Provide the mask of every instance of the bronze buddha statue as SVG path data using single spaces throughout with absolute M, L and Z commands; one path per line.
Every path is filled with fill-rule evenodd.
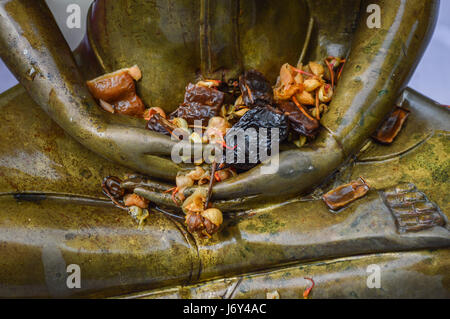
M 89 11 L 87 37 L 73 54 L 68 47 L 43 0 L 9 0 L 0 2 L 0 55 L 21 84 L 0 96 L 1 137 L 0 170 L 0 252 L 0 297 L 124 296 L 143 297 L 264 297 L 267 290 L 278 290 L 282 298 L 297 298 L 309 283 L 303 279 L 306 274 L 317 281 L 311 297 L 449 297 L 450 234 L 448 226 L 449 110 L 405 87 L 428 42 L 436 20 L 438 1 L 401 0 L 377 1 L 382 9 L 382 28 L 369 29 L 366 8 L 372 1 L 291 1 L 185 0 L 153 2 L 134 0 L 96 0 Z M 144 73 L 137 89 L 145 104 L 172 111 L 182 99 L 185 85 L 199 78 L 234 78 L 248 68 L 259 69 L 273 82 L 281 64 L 320 59 L 325 56 L 347 56 L 347 62 L 329 110 L 321 120 L 322 129 L 318 138 L 307 147 L 281 152 L 279 172 L 267 175 L 260 174 L 258 167 L 214 187 L 213 200 L 227 212 L 224 230 L 207 241 L 189 233 L 181 220 L 153 210 L 146 225 L 139 230 L 124 212 L 113 207 L 101 194 L 100 181 L 107 175 L 145 174 L 155 183 L 170 183 L 185 164 L 174 164 L 169 157 L 175 142 L 165 136 L 146 130 L 144 120 L 109 114 L 100 109 L 86 88 L 85 80 L 137 63 Z M 335 214 L 319 198 L 325 191 L 363 175 L 372 188 L 368 195 Z M 412 111 L 405 127 L 391 146 L 378 145 L 369 138 L 396 104 Z M 366 267 L 378 263 L 393 280 L 380 290 L 366 288 Z M 66 266 L 77 263 L 82 271 L 82 288 L 69 290 L 66 285 Z M 142 193 L 156 204 L 171 205 L 166 195 L 142 188 Z

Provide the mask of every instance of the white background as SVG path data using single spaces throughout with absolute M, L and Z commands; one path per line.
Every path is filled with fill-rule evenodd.
M 430 44 L 423 58 L 409 84 L 409 86 L 443 104 L 450 105 L 450 18 L 450 0 L 441 0 L 438 24 Z M 89 6 L 93 0 L 46 0 L 52 10 L 59 25 L 64 26 L 68 15 L 66 12 L 67 5 L 71 3 L 76 3 L 80 5 L 82 9 L 82 16 L 85 17 Z M 61 27 L 63 33 L 72 49 L 76 47 L 83 36 L 85 31 L 85 21 L 82 21 L 82 29 L 69 29 L 66 27 Z M 0 93 L 17 84 L 17 82 L 0 59 Z

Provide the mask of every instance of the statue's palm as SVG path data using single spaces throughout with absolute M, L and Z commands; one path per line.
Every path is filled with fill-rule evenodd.
M 424 48 L 436 10 L 436 1 L 402 0 L 383 2 L 383 27 L 379 30 L 368 29 L 366 22 L 365 2 L 357 1 L 264 1 L 206 1 L 180 0 L 154 8 L 152 1 L 118 0 L 108 8 L 108 1 L 96 0 L 90 27 L 90 42 L 104 72 L 139 64 L 144 76 L 137 90 L 147 105 L 161 107 L 168 111 L 174 109 L 181 102 L 185 85 L 201 73 L 205 76 L 235 77 L 245 68 L 258 68 L 273 82 L 282 63 L 296 64 L 301 55 L 305 60 L 323 59 L 329 55 L 341 56 L 349 54 L 349 59 L 328 113 L 322 119 L 323 130 L 317 141 L 309 148 L 281 153 L 279 171 L 266 177 L 256 168 L 229 181 L 215 185 L 215 197 L 227 199 L 250 195 L 278 196 L 295 194 L 306 190 L 326 177 L 360 146 L 389 111 L 398 92 L 404 84 Z M 26 0 L 1 1 L 0 12 L 0 54 L 34 99 L 62 127 L 85 146 L 107 158 L 152 176 L 171 179 L 181 167 L 168 160 L 173 143 L 170 139 L 144 129 L 144 123 L 119 116 L 113 117 L 100 109 L 87 91 L 82 74 L 89 74 L 95 67 L 84 61 L 85 68 L 80 72 L 44 1 Z

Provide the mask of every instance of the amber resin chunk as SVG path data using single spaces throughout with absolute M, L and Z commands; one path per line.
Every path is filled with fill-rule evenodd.
M 359 198 L 363 197 L 370 189 L 369 185 L 361 177 L 359 179 L 348 184 L 342 185 L 335 189 L 323 195 L 323 199 L 326 204 L 329 208 L 333 210 L 337 210 L 345 206 Z
M 391 144 L 394 140 L 401 130 L 406 120 L 409 115 L 410 111 L 400 107 L 398 107 L 389 116 L 372 136 L 375 140 L 381 143 L 386 144 Z
M 141 76 L 140 69 L 136 66 L 134 67 L 120 70 L 113 73 L 107 74 L 87 82 L 88 88 L 93 96 L 98 99 L 102 108 L 109 112 L 123 114 L 142 118 L 145 110 L 144 104 L 136 93 L 135 81 L 139 80 Z

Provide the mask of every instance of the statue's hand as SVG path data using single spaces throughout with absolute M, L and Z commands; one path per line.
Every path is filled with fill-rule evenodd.
M 347 34 L 352 27 L 339 25 L 346 19 L 339 18 L 337 23 L 322 6 L 328 2 L 330 7 L 345 7 L 351 1 L 307 1 L 313 10 L 312 15 L 320 27 L 319 32 L 320 41 L 313 41 L 318 47 L 308 49 L 310 53 L 306 55 L 306 61 L 323 59 L 326 55 L 333 55 L 337 47 L 348 48 L 342 54 L 348 54 L 346 64 L 327 113 L 321 119 L 321 134 L 307 147 L 281 152 L 278 169 L 272 174 L 263 174 L 260 166 L 214 186 L 212 199 L 232 201 L 248 200 L 259 201 L 272 199 L 278 202 L 287 196 L 294 196 L 308 191 L 322 182 L 354 154 L 358 151 L 394 107 L 397 97 L 408 81 L 422 55 L 432 33 L 438 7 L 438 1 L 402 0 L 383 1 L 383 16 L 381 28 L 370 29 L 367 25 L 368 14 L 365 9 L 371 4 L 370 0 L 362 0 L 357 28 L 351 36 L 341 39 L 341 35 Z
M 36 102 L 68 133 L 89 149 L 109 159 L 141 172 L 166 179 L 173 179 L 180 167 L 165 157 L 169 156 L 174 142 L 168 137 L 146 130 L 144 120 L 109 114 L 98 106 L 88 91 L 84 80 L 80 74 L 70 50 L 53 18 L 52 14 L 43 0 L 11 0 L 0 2 L 0 55 L 10 69 Z
M 275 174 L 263 175 L 257 167 L 248 172 L 214 187 L 213 198 L 227 200 L 257 195 L 277 198 L 306 191 L 332 173 L 348 156 L 357 151 L 391 109 L 397 95 L 406 83 L 420 56 L 430 35 L 437 8 L 437 1 L 395 0 L 383 3 L 383 21 L 381 29 L 368 29 L 367 24 L 367 15 L 365 11 L 361 12 L 358 28 L 352 38 L 349 57 L 328 113 L 323 117 L 321 123 L 324 127 L 320 137 L 308 148 L 284 152 L 280 155 L 279 170 Z M 97 106 L 88 92 L 70 51 L 43 0 L 5 0 L 0 3 L 0 55 L 33 98 L 61 127 L 88 148 L 110 159 L 156 177 L 173 178 L 179 167 L 161 156 L 170 154 L 173 143 L 169 138 L 145 131 L 141 125 L 118 117 L 113 119 Z M 340 34 L 331 20 L 329 29 L 322 33 L 319 43 L 321 56 L 311 57 L 317 59 L 332 53 L 335 45 L 347 47 L 347 42 L 333 41 L 333 35 Z M 366 8 L 370 1 L 363 1 L 361 8 Z M 317 10 L 326 16 L 329 11 Z M 317 1 L 307 1 L 312 7 Z M 317 20 L 316 11 L 313 15 Z
M 127 119 L 122 119 L 125 121 L 110 121 L 102 117 L 98 121 L 94 126 L 88 125 L 86 138 L 80 132 L 80 128 L 77 124 L 73 128 L 74 136 L 86 146 L 92 150 L 109 159 L 143 173 L 160 178 L 173 180 L 181 167 L 170 160 L 170 152 L 174 142 L 166 136 L 144 129 L 145 125 L 144 120 L 134 121 L 141 125 L 138 126 Z M 71 127 L 69 123 L 65 128 Z

